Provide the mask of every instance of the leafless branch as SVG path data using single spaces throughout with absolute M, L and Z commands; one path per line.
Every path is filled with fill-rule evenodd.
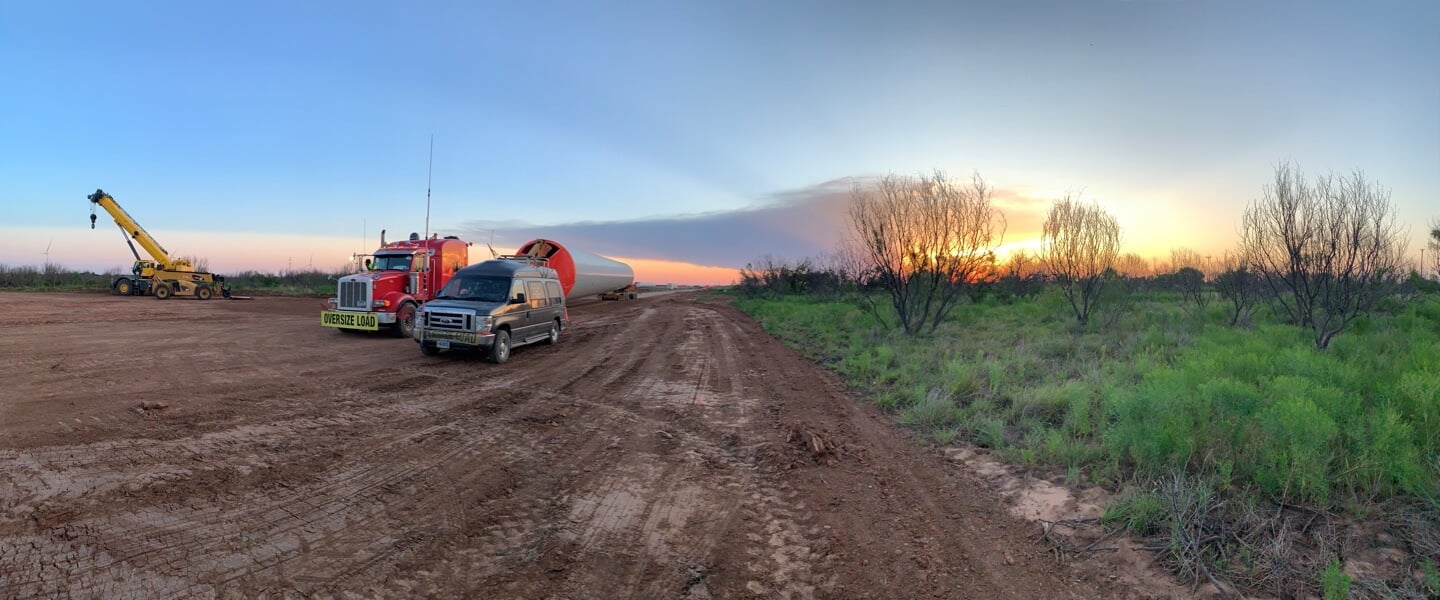
M 951 181 L 943 172 L 937 171 L 929 176 L 912 177 L 886 176 L 867 186 L 855 187 L 849 222 L 857 250 L 876 283 L 887 292 L 900 324 L 909 335 L 935 329 L 956 306 L 964 290 L 979 277 L 990 274 L 995 263 L 994 250 L 1002 241 L 1005 229 L 1004 215 L 991 205 L 991 189 L 977 173 L 967 185 Z M 871 305 L 877 319 L 885 320 L 877 305 Z

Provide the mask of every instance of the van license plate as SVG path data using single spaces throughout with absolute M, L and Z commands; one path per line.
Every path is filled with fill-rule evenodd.
M 436 343 L 437 348 L 442 349 L 449 349 L 451 344 L 451 340 L 445 340 L 437 340 Z

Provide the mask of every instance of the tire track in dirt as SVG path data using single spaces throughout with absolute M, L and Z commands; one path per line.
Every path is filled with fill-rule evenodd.
M 121 420 L 109 430 L 47 429 L 44 419 L 27 420 L 25 441 L 0 445 L 0 597 L 108 596 L 125 597 L 480 597 L 731 598 L 1099 596 L 1095 590 L 1066 579 L 995 500 L 844 392 L 839 385 L 729 306 L 679 295 L 576 307 L 559 345 L 519 347 L 506 365 L 490 365 L 466 356 L 421 357 L 411 342 L 323 331 L 313 322 L 314 307 L 276 301 L 282 314 L 272 315 L 262 303 L 219 305 L 229 321 L 222 326 L 197 317 L 214 312 L 198 305 L 147 305 L 139 313 L 192 321 L 195 335 L 163 353 L 174 369 L 204 384 L 157 415 L 89 414 Z M 143 327 L 106 316 L 117 340 L 69 357 L 95 374 L 61 397 L 94 412 L 110 409 L 84 396 L 99 390 L 142 393 L 127 373 L 155 362 L 125 349 L 149 343 Z M 58 379 L 36 358 L 17 380 L 42 387 Z M 37 326 L 35 333 L 86 330 L 86 320 Z M 217 354 L 207 350 L 231 328 L 235 346 Z M 0 359 L 26 353 L 0 344 Z
M 413 485 L 428 485 L 438 492 L 418 496 L 419 502 L 404 507 L 407 513 L 425 515 L 494 475 L 494 469 L 436 476 L 447 465 L 467 465 L 484 447 L 486 455 L 504 457 L 507 449 L 521 448 L 528 433 L 519 427 L 481 428 L 479 415 L 394 436 L 389 443 L 370 441 L 361 446 L 369 449 L 346 469 L 324 473 L 316 483 L 280 492 L 269 490 L 263 495 L 251 493 L 233 502 L 204 504 L 199 508 L 160 507 L 106 518 L 103 527 L 124 531 L 102 546 L 115 559 L 98 567 L 98 571 L 113 571 L 130 564 L 164 575 L 174 556 L 184 557 L 189 569 L 210 573 L 215 585 L 223 586 L 281 565 L 302 548 L 316 557 L 290 569 L 309 574 L 296 583 L 328 583 L 390 559 L 395 552 L 384 549 L 368 556 L 354 549 L 373 545 L 373 536 L 384 531 L 383 521 L 393 498 L 410 499 Z M 238 561 L 234 549 L 220 547 L 217 542 L 241 537 L 246 559 Z M 129 592 L 147 592 L 151 583 L 134 571 L 123 573 L 126 579 L 142 581 Z M 0 591 L 33 590 L 38 582 L 21 580 Z M 84 582 L 93 573 L 67 572 L 65 577 Z M 81 529 L 92 530 L 94 523 L 81 521 Z M 394 461 L 395 456 L 418 457 L 408 461 Z M 259 545 L 258 540 L 285 540 Z

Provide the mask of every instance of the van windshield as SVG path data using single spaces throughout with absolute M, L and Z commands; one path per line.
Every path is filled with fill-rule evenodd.
M 452 299 L 499 303 L 507 300 L 510 289 L 510 281 L 508 277 L 492 276 L 455 276 L 448 284 L 443 287 L 436 299 Z

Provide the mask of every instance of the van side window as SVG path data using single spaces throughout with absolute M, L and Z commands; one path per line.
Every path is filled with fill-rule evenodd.
M 543 282 L 537 281 L 528 281 L 526 284 L 526 290 L 527 300 L 531 309 L 547 307 L 549 302 L 545 292 Z
M 547 281 L 546 286 L 551 304 L 554 305 L 559 305 L 563 303 L 563 296 L 562 289 L 559 283 L 554 281 Z
M 513 280 L 510 292 L 509 299 L 512 302 L 521 295 L 525 293 L 524 281 L 518 280 Z

